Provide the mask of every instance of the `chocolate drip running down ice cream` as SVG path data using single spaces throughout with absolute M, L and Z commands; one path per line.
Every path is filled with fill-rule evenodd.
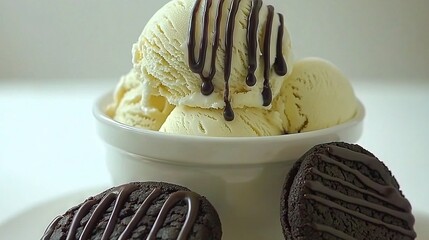
M 222 18 L 222 11 L 225 0 L 218 0 L 215 18 L 216 21 L 213 35 L 211 60 L 207 62 L 207 53 L 209 38 L 210 9 L 213 4 L 213 0 L 204 0 L 204 7 L 203 0 L 197 0 L 193 9 L 189 27 L 188 50 L 189 66 L 192 71 L 199 74 L 202 80 L 201 91 L 203 95 L 210 95 L 214 90 L 214 86 L 212 81 L 216 72 L 216 63 L 215 65 L 216 54 L 219 44 L 220 31 Z M 236 15 L 238 11 L 241 0 L 231 0 L 227 17 L 226 18 L 225 51 L 224 68 L 224 100 L 225 104 L 224 117 L 228 122 L 234 120 L 234 115 L 230 100 L 229 81 L 231 74 L 234 37 L 234 29 L 236 22 Z M 257 80 L 254 73 L 257 68 L 258 33 L 259 21 L 259 15 L 263 5 L 262 0 L 252 0 L 250 13 L 248 19 L 247 36 L 248 74 L 246 80 L 246 84 L 250 87 L 254 86 Z M 271 58 L 270 54 L 271 50 L 271 40 L 275 15 L 273 6 L 267 6 L 268 12 L 263 41 L 264 81 L 262 93 L 263 101 L 263 106 L 269 106 L 272 101 L 272 91 L 270 86 Z M 283 76 L 287 74 L 287 65 L 282 51 L 283 47 L 284 21 L 282 14 L 278 14 L 280 25 L 277 31 L 276 58 L 273 64 L 276 74 Z M 198 57 L 195 56 L 196 40 L 196 29 L 197 21 L 200 21 L 197 16 L 202 7 L 202 34 L 199 46 Z M 207 63 L 211 67 L 207 75 L 203 73 Z

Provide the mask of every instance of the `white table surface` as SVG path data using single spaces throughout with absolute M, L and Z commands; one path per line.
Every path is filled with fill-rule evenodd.
M 15 215 L 43 202 L 74 192 L 110 184 L 109 175 L 105 167 L 103 147 L 95 132 L 94 121 L 91 111 L 93 101 L 97 96 L 114 87 L 116 80 L 95 81 L 89 80 L 10 80 L 0 79 L 0 224 Z M 358 143 L 372 152 L 387 164 L 400 183 L 404 193 L 411 202 L 415 210 L 429 213 L 429 153 L 429 81 L 375 81 L 367 79 L 353 82 L 356 93 L 365 105 L 367 112 L 363 136 Z

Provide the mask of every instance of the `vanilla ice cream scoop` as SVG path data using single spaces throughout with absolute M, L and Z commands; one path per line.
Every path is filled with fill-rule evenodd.
M 140 105 L 143 91 L 141 81 L 137 78 L 135 70 L 131 70 L 128 74 L 122 77 L 116 87 L 114 94 L 114 101 L 107 109 L 107 114 L 115 120 L 127 125 L 152 130 L 158 130 L 174 107 L 174 105 L 169 104 L 165 98 L 161 96 L 151 96 L 147 101 L 145 106 Z M 143 107 L 145 111 L 142 110 Z
M 283 109 L 284 127 L 290 133 L 304 132 L 331 127 L 347 121 L 354 117 L 357 111 L 358 105 L 351 83 L 343 73 L 332 63 L 319 58 L 306 58 L 295 62 L 293 73 L 286 80 L 283 86 L 279 102 L 279 109 Z
M 182 105 L 183 106 L 178 106 L 173 110 L 159 130 L 161 132 L 185 135 L 221 137 L 244 137 L 267 136 L 271 136 L 284 134 L 281 118 L 278 111 L 269 111 L 259 108 L 246 108 L 235 109 L 235 117 L 234 121 L 225 121 L 223 118 L 223 113 L 222 109 L 209 109 L 195 108 Z
M 223 113 L 225 120 L 233 120 L 235 109 L 248 107 L 265 109 L 270 108 L 272 100 L 278 95 L 284 79 L 291 71 L 291 63 L 292 54 L 290 37 L 285 25 L 283 15 L 276 13 L 274 7 L 264 5 L 261 0 L 172 0 L 157 12 L 147 24 L 137 42 L 133 47 L 133 61 L 135 69 L 141 74 L 145 91 L 142 101 L 143 105 L 153 96 L 163 96 L 172 104 L 177 106 L 184 105 L 191 107 L 224 109 Z

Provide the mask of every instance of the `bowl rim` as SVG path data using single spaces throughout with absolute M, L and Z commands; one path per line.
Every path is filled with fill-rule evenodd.
M 363 122 L 366 115 L 366 111 L 362 102 L 357 97 L 357 110 L 354 117 L 343 123 L 327 128 L 307 132 L 278 135 L 271 136 L 233 137 L 203 136 L 187 135 L 167 133 L 130 126 L 116 121 L 107 115 L 106 111 L 107 105 L 113 102 L 113 92 L 112 90 L 97 97 L 93 105 L 92 112 L 95 119 L 105 125 L 125 131 L 140 135 L 156 137 L 160 139 L 165 139 L 169 141 L 205 142 L 217 143 L 222 142 L 222 143 L 229 142 L 242 142 L 240 143 L 255 142 L 264 143 L 296 141 L 307 139 L 316 136 L 321 136 L 330 134 L 345 129 Z

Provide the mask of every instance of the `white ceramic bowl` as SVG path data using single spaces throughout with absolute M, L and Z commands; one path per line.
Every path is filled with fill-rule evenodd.
M 221 218 L 224 240 L 236 240 L 240 239 L 253 240 L 267 239 L 274 240 L 283 238 L 280 222 L 280 195 L 284 179 L 294 161 L 309 149 L 316 144 L 334 141 L 356 142 L 362 134 L 365 111 L 363 105 L 359 103 L 358 113 L 354 118 L 343 124 L 326 129 L 304 133 L 266 137 L 207 137 L 174 135 L 131 127 L 117 122 L 108 117 L 104 111 L 107 105 L 113 101 L 111 93 L 106 93 L 97 100 L 93 109 L 94 114 L 97 121 L 97 132 L 106 145 L 106 162 L 115 185 L 132 181 L 161 181 L 173 183 L 185 186 L 207 197 L 217 210 Z

